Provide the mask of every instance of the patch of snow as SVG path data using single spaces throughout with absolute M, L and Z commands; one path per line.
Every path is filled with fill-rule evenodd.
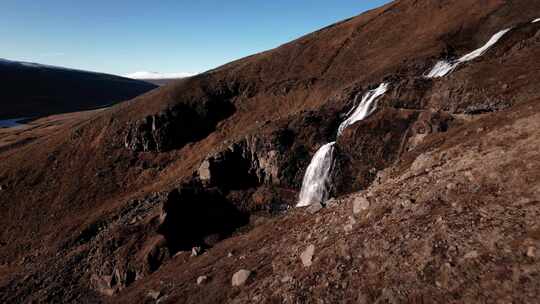
M 29 118 L 25 117 L 22 117 L 22 118 L 9 119 L 5 120 L 0 120 L 0 128 L 7 128 L 16 127 L 21 125 L 23 125 L 18 123 L 18 122 Z
M 436 78 L 445 76 L 457 68 L 459 64 L 471 61 L 483 55 L 507 33 L 512 29 L 508 28 L 498 32 L 499 33 L 494 34 L 486 44 L 470 53 L 463 56 L 457 60 L 449 61 L 439 61 L 433 68 L 425 77 L 430 78 Z
M 540 22 L 540 18 L 538 18 L 534 20 L 533 19 L 532 23 L 536 23 Z
M 190 77 L 194 75 L 193 73 L 182 72 L 176 73 L 161 73 L 155 72 L 140 71 L 129 74 L 123 76 L 125 77 L 135 79 L 173 79 Z
M 364 94 L 360 103 L 356 108 L 352 114 L 344 121 L 340 125 L 338 129 L 338 136 L 340 136 L 345 129 L 356 122 L 364 119 L 373 113 L 376 109 L 376 103 L 377 99 L 386 93 L 388 89 L 388 83 L 382 83 L 375 90 L 371 90 Z
M 306 207 L 316 203 L 322 203 L 328 199 L 328 188 L 330 181 L 330 176 L 334 163 L 334 149 L 335 142 L 330 142 L 330 143 L 323 145 L 315 154 L 308 167 L 305 175 L 303 181 L 298 204 L 297 207 Z

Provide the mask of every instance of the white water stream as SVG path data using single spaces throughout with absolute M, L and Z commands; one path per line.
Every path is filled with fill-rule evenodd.
M 334 149 L 335 142 L 331 142 L 321 147 L 315 154 L 310 163 L 304 176 L 298 204 L 297 207 L 305 207 L 314 203 L 325 202 L 328 198 L 328 191 L 330 180 L 330 176 L 334 161 Z
M 426 76 L 428 78 L 436 78 L 445 76 L 457 68 L 461 64 L 475 59 L 481 56 L 486 52 L 494 45 L 507 33 L 512 29 L 508 28 L 499 32 L 492 36 L 488 42 L 483 46 L 463 56 L 457 60 L 447 61 L 443 60 L 438 62 L 433 68 Z
M 331 175 L 334 164 L 335 141 L 324 145 L 316 152 L 310 163 L 304 176 L 298 204 L 297 207 L 305 207 L 312 204 L 325 202 L 328 198 L 328 191 L 331 181 Z M 338 129 L 337 138 L 341 135 L 346 128 L 353 124 L 366 118 L 376 110 L 377 106 L 377 100 L 387 92 L 388 88 L 388 83 L 382 83 L 376 89 L 368 91 L 363 96 L 359 105 L 347 113 L 347 117 L 340 125 Z M 512 29 L 508 28 L 493 35 L 486 44 L 470 53 L 467 54 L 456 60 L 448 61 L 439 61 L 425 77 L 432 78 L 443 77 L 456 69 L 458 65 L 475 59 L 483 55 L 507 33 Z M 533 23 L 540 22 L 540 18 L 533 21 Z
M 338 129 L 338 138 L 346 128 L 356 122 L 364 119 L 373 113 L 376 109 L 376 102 L 378 98 L 385 94 L 388 89 L 388 84 L 383 82 L 380 86 L 373 90 L 368 91 L 363 97 L 360 103 L 350 116 L 345 120 L 341 123 Z
M 328 198 L 328 191 L 331 181 L 331 175 L 334 164 L 335 141 L 324 145 L 316 152 L 309 165 L 304 176 L 298 204 L 297 207 L 305 207 L 312 204 L 325 202 Z M 379 87 L 364 94 L 360 103 L 348 113 L 348 117 L 339 125 L 337 137 L 339 137 L 346 128 L 355 123 L 366 118 L 376 110 L 377 102 L 378 98 L 384 95 L 388 89 L 388 83 L 382 83 Z

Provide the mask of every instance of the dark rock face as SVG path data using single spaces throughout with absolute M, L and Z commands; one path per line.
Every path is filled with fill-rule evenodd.
M 272 134 L 267 137 L 250 136 L 242 140 L 229 145 L 225 149 L 207 157 L 198 170 L 198 176 L 207 186 L 216 186 L 223 190 L 238 190 L 250 188 L 263 184 L 272 185 L 279 185 L 281 176 L 280 171 L 286 157 L 284 154 L 287 143 L 282 142 L 282 139 L 278 138 L 279 134 Z
M 237 142 L 230 144 L 221 150 L 208 156 L 201 164 L 195 175 L 204 187 L 208 189 L 215 188 L 222 192 L 233 205 L 245 212 L 267 211 L 272 212 L 280 208 L 279 205 L 292 203 L 291 198 L 287 190 L 292 188 L 284 173 L 286 169 L 298 155 L 292 151 L 288 154 L 291 142 L 288 136 L 295 136 L 286 129 L 281 130 L 260 136 L 249 136 Z
M 236 190 L 250 188 L 254 187 L 264 182 L 264 180 L 271 177 L 273 169 L 271 162 L 275 160 L 276 153 L 269 153 L 268 158 L 261 161 L 258 156 L 256 150 L 252 150 L 247 139 L 229 146 L 224 150 L 207 158 L 201 165 L 198 171 L 199 178 L 208 185 L 215 185 L 225 190 Z
M 434 133 L 445 132 L 448 130 L 449 126 L 453 119 L 453 117 L 447 113 L 443 112 L 439 112 L 427 110 L 420 113 L 417 120 L 412 127 L 412 136 L 421 135 L 425 135 Z
M 132 123 L 128 128 L 125 138 L 125 147 L 133 151 L 156 152 L 163 152 L 175 149 L 180 148 L 187 143 L 202 139 L 215 130 L 216 125 L 222 120 L 233 114 L 235 110 L 233 103 L 223 97 L 218 97 L 191 104 L 187 104 L 181 103 L 156 115 L 148 116 L 141 120 Z
M 419 111 L 403 110 L 398 110 L 391 108 L 384 108 L 372 116 L 349 127 L 337 141 L 337 161 L 334 180 L 334 191 L 338 194 L 342 194 L 363 189 L 371 183 L 375 177 L 377 172 L 392 164 L 396 160 L 411 134 L 411 127 L 417 118 Z
M 78 238 L 65 246 L 89 245 L 93 248 L 84 262 L 90 274 L 90 282 L 93 289 L 102 294 L 110 296 L 119 292 L 138 280 L 156 271 L 176 253 L 180 251 L 188 251 L 195 247 L 209 248 L 230 235 L 239 228 L 249 223 L 248 215 L 239 211 L 228 199 L 225 193 L 216 188 L 205 188 L 199 182 L 186 183 L 170 192 L 157 193 L 139 201 L 132 201 L 131 207 L 122 212 L 121 217 L 90 224 Z
M 397 78 L 392 80 L 391 85 L 389 90 L 380 103 L 383 106 L 388 106 L 396 108 L 412 109 L 417 110 L 426 109 L 425 97 L 426 93 L 431 89 L 432 84 L 432 80 L 421 77 L 401 78 Z
M 216 187 L 227 196 L 228 200 L 243 211 L 251 213 L 259 211 L 273 213 L 278 212 L 295 204 L 297 200 L 297 192 L 301 186 L 303 177 L 312 155 L 317 149 L 319 145 L 335 137 L 338 119 L 337 111 L 324 109 L 318 112 L 306 112 L 268 125 L 237 141 L 228 144 L 206 157 L 199 167 L 195 175 L 205 188 Z

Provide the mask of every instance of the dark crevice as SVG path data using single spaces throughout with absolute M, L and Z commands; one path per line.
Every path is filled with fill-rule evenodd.
M 217 189 L 206 189 L 196 184 L 194 185 L 186 185 L 169 193 L 167 200 L 163 206 L 164 220 L 158 229 L 158 233 L 162 234 L 166 240 L 169 251 L 173 254 L 179 251 L 186 251 L 196 246 L 207 247 L 212 244 L 205 244 L 205 239 L 210 236 L 214 236 L 221 240 L 228 237 L 237 229 L 248 224 L 249 220 L 249 216 L 241 212 L 232 204 L 226 199 L 222 192 Z

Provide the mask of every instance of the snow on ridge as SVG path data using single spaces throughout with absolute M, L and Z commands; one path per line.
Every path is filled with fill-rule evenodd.
M 183 78 L 190 77 L 194 75 L 193 73 L 184 72 L 174 73 L 163 73 L 153 72 L 143 71 L 140 71 L 124 75 L 124 77 L 135 79 L 170 79 Z
M 424 77 L 428 78 L 436 78 L 445 76 L 457 68 L 459 64 L 474 60 L 484 54 L 494 45 L 507 33 L 512 29 L 508 28 L 494 34 L 486 44 L 479 48 L 463 56 L 457 60 L 453 60 L 449 61 L 442 60 L 436 63 L 432 70 Z
M 538 18 L 534 20 L 530 23 L 536 23 L 540 22 L 540 18 Z

